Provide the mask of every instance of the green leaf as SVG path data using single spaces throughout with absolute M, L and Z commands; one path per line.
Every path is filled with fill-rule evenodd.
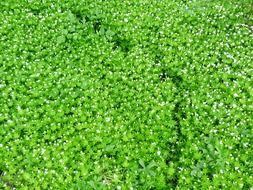
M 140 158 L 139 163 L 143 168 L 145 168 L 145 164 L 142 158 L 141 160 Z
M 57 38 L 57 43 L 60 44 L 64 43 L 66 40 L 65 36 L 60 36 L 58 37 Z

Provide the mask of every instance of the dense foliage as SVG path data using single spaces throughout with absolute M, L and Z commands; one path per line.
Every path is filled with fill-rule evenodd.
M 0 168 L 0 188 L 7 189 L 123 189 L 248 189 L 253 188 L 253 56 L 253 33 L 250 25 L 245 22 L 248 13 L 246 8 L 250 1 L 198 0 L 187 1 L 173 0 L 107 0 L 1 0 L 0 5 Z

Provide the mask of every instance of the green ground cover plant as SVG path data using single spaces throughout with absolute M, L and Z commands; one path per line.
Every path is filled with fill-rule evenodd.
M 0 5 L 0 189 L 49 189 L 92 190 L 115 189 L 119 190 L 150 189 L 253 189 L 253 48 L 252 17 L 249 13 L 251 0 L 236 1 L 220 0 L 194 0 L 190 1 L 176 0 L 107 0 L 1 0 Z

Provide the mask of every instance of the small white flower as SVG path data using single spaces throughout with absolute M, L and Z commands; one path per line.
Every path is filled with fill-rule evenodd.
M 106 122 L 110 122 L 111 119 L 108 117 L 106 118 Z

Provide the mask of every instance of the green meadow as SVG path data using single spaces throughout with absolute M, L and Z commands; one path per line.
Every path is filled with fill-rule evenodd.
M 0 189 L 13 190 L 135 190 L 228 190 L 253 190 L 253 4 L 250 0 L 75 0 L 3 0 L 0 3 Z

